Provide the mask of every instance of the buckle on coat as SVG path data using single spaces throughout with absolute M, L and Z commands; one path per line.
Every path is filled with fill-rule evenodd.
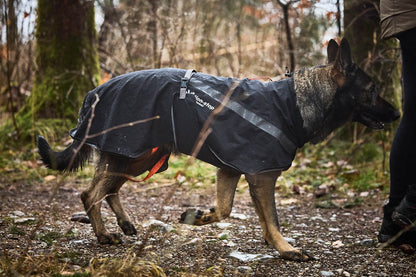
M 192 69 L 188 69 L 185 74 L 185 75 L 181 80 L 180 90 L 179 99 L 185 99 L 187 88 L 188 83 L 193 74 L 197 72 L 196 71 Z

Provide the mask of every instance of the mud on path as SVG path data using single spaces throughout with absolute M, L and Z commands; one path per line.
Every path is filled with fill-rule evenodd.
M 123 243 L 115 246 L 98 244 L 90 225 L 69 220 L 78 212 L 83 212 L 83 207 L 79 196 L 86 183 L 77 183 L 74 179 L 65 182 L 59 189 L 53 201 L 49 203 L 53 188 L 53 182 L 29 185 L 21 184 L 3 184 L 0 193 L 0 252 L 1 260 L 0 275 L 8 275 L 12 270 L 40 275 L 64 274 L 106 275 L 117 269 L 114 263 L 110 269 L 103 266 L 114 261 L 121 265 L 133 260 L 151 268 L 161 270 L 168 276 L 416 276 L 415 257 L 392 248 L 379 250 L 376 238 L 382 215 L 381 208 L 385 195 L 374 190 L 363 197 L 362 204 L 349 209 L 335 207 L 328 209 L 316 208 L 314 194 L 304 194 L 283 198 L 276 194 L 282 233 L 292 245 L 306 250 L 315 257 L 314 261 L 301 263 L 282 260 L 276 251 L 264 243 L 260 226 L 249 196 L 248 189 L 242 188 L 236 194 L 232 216 L 219 224 L 197 227 L 180 224 L 178 220 L 182 212 L 193 205 L 208 209 L 214 201 L 214 186 L 189 187 L 184 185 L 176 189 L 167 203 L 163 204 L 171 190 L 172 186 L 137 185 L 130 183 L 122 187 L 121 198 L 137 229 L 139 235 L 131 237 L 122 236 Z M 113 232 L 121 232 L 108 205 L 103 203 L 103 212 L 107 227 Z M 145 277 L 153 270 L 141 271 Z M 123 269 L 119 267 L 119 274 Z

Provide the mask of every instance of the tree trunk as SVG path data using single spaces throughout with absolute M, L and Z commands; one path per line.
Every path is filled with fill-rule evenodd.
M 36 62 L 38 67 L 36 72 L 34 86 L 30 99 L 30 107 L 27 112 L 36 118 L 40 117 L 47 118 L 66 118 L 73 119 L 77 117 L 79 109 L 85 94 L 99 84 L 99 68 L 96 44 L 97 38 L 94 17 L 94 1 L 86 0 L 38 0 L 38 10 L 36 32 Z
M 285 30 L 288 47 L 288 51 L 290 60 L 290 66 L 289 71 L 292 72 L 295 70 L 295 57 L 294 48 L 289 21 L 289 10 L 290 6 L 292 3 L 292 1 L 288 1 L 287 3 L 284 3 L 279 0 L 277 2 L 281 7 L 283 11 L 284 20 L 285 24 Z

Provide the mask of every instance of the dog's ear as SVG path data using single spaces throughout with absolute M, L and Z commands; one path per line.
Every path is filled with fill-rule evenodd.
M 336 81 L 339 87 L 340 87 L 344 86 L 347 79 L 347 78 L 354 69 L 353 68 L 353 63 L 351 57 L 351 52 L 349 44 L 347 40 L 343 38 L 338 49 L 334 63 L 334 64 L 331 71 L 332 78 Z
M 328 44 L 327 53 L 328 59 L 328 63 L 335 61 L 338 51 L 338 47 L 339 49 L 337 42 L 335 40 L 331 39 Z
M 351 57 L 351 52 L 349 44 L 347 40 L 348 39 L 343 38 L 340 44 L 339 51 L 339 60 L 341 68 L 345 71 L 349 71 L 348 70 L 353 63 Z

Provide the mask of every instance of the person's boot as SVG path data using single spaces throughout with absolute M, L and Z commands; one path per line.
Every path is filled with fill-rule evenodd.
M 384 243 L 394 238 L 397 233 L 402 230 L 402 227 L 394 222 L 392 219 L 392 215 L 395 207 L 389 203 L 383 207 L 384 214 L 382 224 L 378 236 L 378 240 L 380 243 Z M 408 244 L 416 249 L 416 228 L 404 233 L 393 241 L 390 243 L 395 246 L 399 246 L 404 244 Z
M 392 218 L 393 222 L 402 227 L 402 228 L 413 224 L 416 220 L 416 184 L 415 184 L 408 186 L 408 190 L 405 197 L 403 198 L 399 204 L 394 210 L 392 214 Z M 415 227 L 414 225 L 410 227 Z
M 403 228 L 409 225 L 413 224 L 412 228 L 414 228 L 416 224 L 416 223 L 414 223 L 416 220 L 416 203 L 410 202 L 406 196 L 394 210 L 391 217 L 393 222 Z

